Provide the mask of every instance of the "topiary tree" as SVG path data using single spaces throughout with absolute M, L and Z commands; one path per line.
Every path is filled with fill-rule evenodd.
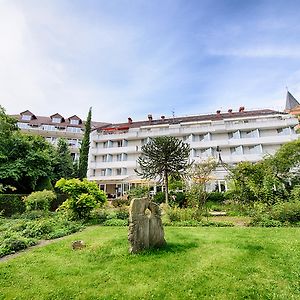
M 191 164 L 189 161 L 190 148 L 189 144 L 185 143 L 181 140 L 174 137 L 163 136 L 153 138 L 150 142 L 142 147 L 142 155 L 138 158 L 139 170 L 135 170 L 137 174 L 146 179 L 159 179 L 163 184 L 165 191 L 165 201 L 167 205 L 168 203 L 169 192 L 168 183 L 169 175 L 177 178 L 181 178 L 187 175 Z
M 89 181 L 86 179 L 81 180 L 77 179 L 66 179 L 62 178 L 56 183 L 55 187 L 70 197 L 64 202 L 60 208 L 70 210 L 76 218 L 83 219 L 88 218 L 92 209 L 105 203 L 107 199 L 106 195 L 104 191 L 100 190 L 96 182 Z
M 88 162 L 88 158 L 90 141 L 91 125 L 92 108 L 90 108 L 88 114 L 87 120 L 85 124 L 85 130 L 84 135 L 81 146 L 80 151 L 79 163 L 78 168 L 78 177 L 81 179 L 86 178 L 87 174 Z

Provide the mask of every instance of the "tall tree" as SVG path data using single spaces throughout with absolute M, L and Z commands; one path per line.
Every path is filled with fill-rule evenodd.
M 135 170 L 137 174 L 146 179 L 155 179 L 157 178 L 162 182 L 165 189 L 165 201 L 168 205 L 168 179 L 170 175 L 176 178 L 181 178 L 188 174 L 188 170 L 191 165 L 189 161 L 190 145 L 174 137 L 163 136 L 154 138 L 147 144 L 142 147 L 142 155 L 138 159 L 138 163 L 140 167 L 140 170 Z
M 86 178 L 88 165 L 88 158 L 90 141 L 91 125 L 92 108 L 90 107 L 85 125 L 85 130 L 84 135 L 81 146 L 80 153 L 78 171 L 78 177 L 81 179 Z
M 58 141 L 57 149 L 57 158 L 55 162 L 55 167 L 54 171 L 55 175 L 55 179 L 58 180 L 61 178 L 63 178 L 67 179 L 72 178 L 74 171 L 73 163 L 70 151 L 66 140 L 62 138 L 61 137 Z

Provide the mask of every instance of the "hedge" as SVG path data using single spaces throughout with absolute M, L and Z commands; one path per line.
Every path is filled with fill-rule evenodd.
M 25 212 L 25 204 L 23 201 L 23 197 L 28 196 L 28 194 L 0 194 L 0 215 L 2 215 L 8 217 L 12 215 L 17 213 L 21 213 Z M 55 211 L 67 198 L 67 196 L 63 194 L 57 194 L 57 199 L 51 203 L 51 207 L 50 208 L 51 211 Z
M 0 213 L 5 216 L 10 216 L 17 213 L 23 213 L 25 210 L 25 204 L 22 199 L 24 198 L 22 197 L 29 196 L 26 194 L 0 194 Z

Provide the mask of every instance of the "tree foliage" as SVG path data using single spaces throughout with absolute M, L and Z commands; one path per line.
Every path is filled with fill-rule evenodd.
M 60 179 L 60 178 L 64 178 L 68 179 L 73 177 L 74 173 L 74 168 L 72 159 L 70 151 L 68 145 L 67 141 L 64 139 L 60 138 L 58 141 L 57 150 L 56 148 L 57 156 L 57 157 L 54 163 L 54 169 L 55 177 L 56 181 Z
M 78 170 L 78 177 L 81 179 L 86 178 L 87 174 L 88 163 L 88 159 L 90 140 L 91 126 L 92 108 L 90 108 L 88 113 L 87 120 L 85 124 L 85 130 L 84 135 L 81 146 L 80 153 L 79 163 Z
M 54 175 L 53 165 L 56 155 L 55 148 L 39 136 L 35 136 L 25 135 L 19 132 L 15 132 L 14 134 L 2 141 L 2 146 L 0 150 L 0 183 L 4 185 L 10 185 L 15 187 L 19 193 L 28 193 L 34 190 L 41 179 L 49 177 L 52 180 Z
M 203 208 L 205 204 L 208 197 L 208 193 L 206 189 L 207 183 L 212 180 L 211 174 L 216 168 L 218 164 L 216 160 L 212 158 L 210 158 L 205 161 L 199 163 L 195 163 L 191 169 L 190 173 L 191 183 L 188 194 L 188 205 L 199 208 Z
M 290 192 L 295 185 L 299 184 L 300 158 L 300 140 L 295 140 L 284 145 L 272 156 L 268 156 L 263 160 L 256 163 L 244 162 L 240 163 L 233 168 L 231 168 L 229 177 L 233 183 L 233 192 L 232 194 L 236 200 L 243 202 L 248 202 L 261 201 L 268 204 L 272 204 L 279 201 L 288 199 Z
M 190 145 L 174 137 L 163 136 L 153 138 L 150 142 L 142 147 L 142 155 L 138 159 L 140 170 L 136 170 L 136 173 L 146 179 L 157 179 L 163 182 L 165 190 L 165 200 L 168 204 L 168 179 L 170 175 L 176 178 L 182 178 L 188 174 L 188 170 L 191 165 L 189 161 Z

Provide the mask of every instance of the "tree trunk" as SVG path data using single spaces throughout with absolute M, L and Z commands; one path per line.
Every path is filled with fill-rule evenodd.
M 165 193 L 165 202 L 168 206 L 168 198 L 169 194 L 168 187 L 168 175 L 167 171 L 164 171 L 164 177 Z

